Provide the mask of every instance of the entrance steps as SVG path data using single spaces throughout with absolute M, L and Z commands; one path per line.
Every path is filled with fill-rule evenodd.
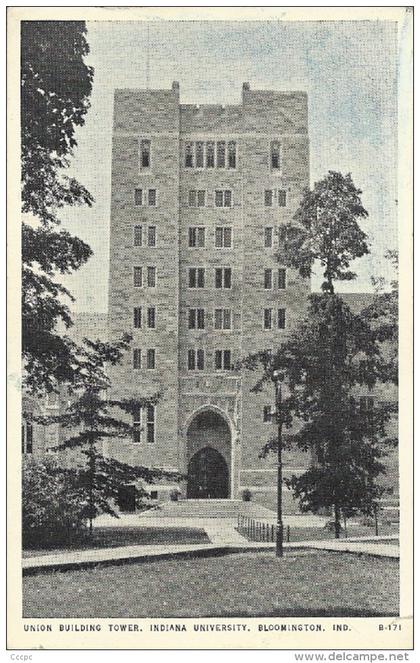
M 241 500 L 221 499 L 182 499 L 177 501 L 171 501 L 159 504 L 154 508 L 146 511 L 141 514 L 141 518 L 201 518 L 205 519 L 212 518 L 236 518 L 240 514 L 255 518 L 271 519 L 275 516 L 274 512 L 254 502 L 245 502 Z

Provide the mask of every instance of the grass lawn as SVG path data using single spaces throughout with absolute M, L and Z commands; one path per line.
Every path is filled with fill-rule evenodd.
M 283 559 L 276 559 L 272 552 L 244 553 L 218 557 L 167 560 L 71 571 L 23 577 L 23 617 L 28 618 L 104 618 L 254 616 L 384 616 L 399 615 L 399 566 L 397 560 L 316 551 L 318 552 L 287 553 Z
M 75 542 L 72 546 L 56 549 L 27 549 L 23 551 L 23 557 L 53 554 L 59 552 L 81 550 L 89 548 L 104 548 L 135 545 L 182 544 L 190 544 L 209 543 L 211 542 L 204 529 L 183 527 L 175 528 L 153 527 L 99 527 L 93 529 L 93 539 L 87 538 L 80 542 Z

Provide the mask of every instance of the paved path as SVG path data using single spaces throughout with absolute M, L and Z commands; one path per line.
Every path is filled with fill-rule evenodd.
M 24 558 L 22 562 L 23 574 L 27 575 L 45 571 L 64 570 L 89 567 L 98 564 L 114 564 L 172 558 L 178 556 L 210 556 L 262 550 L 275 548 L 275 543 L 249 542 L 240 537 L 240 541 L 234 541 L 222 544 L 214 542 L 209 544 L 196 544 L 145 546 L 126 546 L 69 552 L 35 557 Z M 391 558 L 399 558 L 399 546 L 383 543 L 387 540 L 391 540 L 395 537 L 379 537 L 377 541 L 373 542 L 371 537 L 322 541 L 305 541 L 284 543 L 284 550 L 290 550 L 314 549 L 338 552 L 358 553 Z

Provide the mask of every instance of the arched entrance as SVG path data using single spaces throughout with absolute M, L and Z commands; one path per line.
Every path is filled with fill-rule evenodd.
M 230 494 L 229 483 L 229 476 L 230 472 L 229 463 L 231 447 L 231 435 L 229 427 L 225 420 L 219 413 L 212 410 L 206 410 L 197 414 L 189 426 L 187 434 L 188 452 L 189 461 L 188 466 L 187 498 L 216 499 L 228 499 Z

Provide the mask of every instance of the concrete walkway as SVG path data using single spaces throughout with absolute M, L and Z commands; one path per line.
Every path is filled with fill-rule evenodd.
M 110 548 L 83 550 L 26 558 L 22 560 L 23 575 L 29 575 L 56 570 L 61 571 L 72 569 L 87 568 L 100 564 L 109 564 L 113 565 L 134 562 L 141 562 L 178 557 L 202 557 L 263 550 L 275 550 L 275 543 L 249 542 L 241 537 L 239 542 L 219 544 L 215 543 L 205 544 L 162 545 L 154 546 L 149 545 L 125 546 Z M 362 554 L 399 559 L 399 545 L 386 544 L 385 540 L 392 540 L 396 537 L 389 536 L 379 538 L 372 543 L 372 537 L 321 541 L 304 541 L 284 543 L 284 550 L 300 550 L 311 549 Z

